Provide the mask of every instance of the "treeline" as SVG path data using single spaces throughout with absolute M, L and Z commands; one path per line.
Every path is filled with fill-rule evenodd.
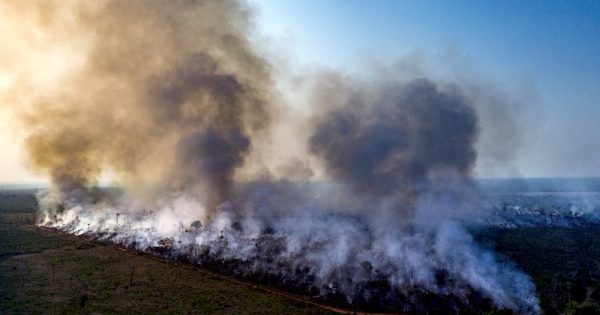
M 11 190 L 0 190 L 0 212 L 34 212 L 38 209 L 38 204 L 36 196 L 38 189 L 15 189 Z

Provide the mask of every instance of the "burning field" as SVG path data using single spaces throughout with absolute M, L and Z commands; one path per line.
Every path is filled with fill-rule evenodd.
M 6 92 L 2 104 L 8 104 L 19 129 L 25 136 L 30 167 L 52 178 L 53 190 L 39 194 L 39 225 L 198 265 L 293 292 L 310 295 L 329 303 L 366 310 L 417 313 L 477 313 L 503 308 L 523 315 L 540 312 L 535 287 L 529 277 L 508 261 L 476 243 L 468 227 L 488 223 L 487 202 L 471 178 L 478 157 L 491 158 L 481 151 L 493 137 L 505 138 L 512 120 L 500 109 L 491 114 L 486 104 L 499 102 L 495 90 L 463 80 L 441 80 L 426 73 L 411 75 L 374 67 L 362 78 L 332 71 L 316 71 L 294 78 L 297 98 L 287 97 L 277 81 L 278 62 L 254 43 L 252 9 L 237 1 L 181 1 L 131 1 L 3 3 L 0 8 L 17 39 L 13 54 L 50 46 L 44 57 L 32 56 L 28 59 L 52 64 L 50 73 L 36 72 L 34 61 L 12 65 L 22 84 Z M 120 186 L 113 190 L 96 188 L 100 179 L 108 173 Z M 503 158 L 505 139 L 495 147 L 494 156 Z

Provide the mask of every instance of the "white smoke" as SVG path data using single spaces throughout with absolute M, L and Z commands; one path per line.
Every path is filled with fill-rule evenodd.
M 419 292 L 427 292 L 452 298 L 467 306 L 474 293 L 490 299 L 496 307 L 510 309 L 523 314 L 540 312 L 534 288 L 528 276 L 518 271 L 509 264 L 500 261 L 490 252 L 478 247 L 459 220 L 447 219 L 435 225 L 414 224 L 410 229 L 395 229 L 384 222 L 357 215 L 337 204 L 306 194 L 304 203 L 278 204 L 274 209 L 272 201 L 248 202 L 245 209 L 234 209 L 230 203 L 224 203 L 211 219 L 197 199 L 181 196 L 160 200 L 151 204 L 142 204 L 126 195 L 116 201 L 80 204 L 62 209 L 56 192 L 50 192 L 41 198 L 40 224 L 79 235 L 85 235 L 136 249 L 200 264 L 217 263 L 224 265 L 233 261 L 235 268 L 227 271 L 243 276 L 275 276 L 280 283 L 311 290 L 320 296 L 343 295 L 348 303 L 360 298 L 367 303 L 400 303 L 406 310 L 419 311 L 419 301 L 407 306 L 399 300 Z M 384 279 L 389 285 L 387 297 L 376 296 L 382 292 L 372 290 L 368 284 Z M 271 194 L 269 198 L 288 198 L 273 193 L 269 187 L 254 187 L 253 194 Z

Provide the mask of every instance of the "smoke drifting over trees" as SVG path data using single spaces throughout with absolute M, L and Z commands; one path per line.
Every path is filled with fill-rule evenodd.
M 25 50 L 42 44 L 60 48 L 67 65 L 49 81 L 30 71 L 31 63 L 13 67 L 22 84 L 9 87 L 2 102 L 13 110 L 25 135 L 31 167 L 50 176 L 56 189 L 41 198 L 41 224 L 80 234 L 89 234 L 147 251 L 171 239 L 173 253 L 198 263 L 237 263 L 233 272 L 247 276 L 270 275 L 289 285 L 325 296 L 342 295 L 348 302 L 391 303 L 416 312 L 427 309 L 419 298 L 425 292 L 449 297 L 451 306 L 468 308 L 475 296 L 482 296 L 495 306 L 525 313 L 538 313 L 535 289 L 527 276 L 500 262 L 492 254 L 477 247 L 458 219 L 446 214 L 449 208 L 468 207 L 469 181 L 477 156 L 475 148 L 480 128 L 476 106 L 457 84 L 435 83 L 432 79 L 402 80 L 388 76 L 375 84 L 325 72 L 314 76 L 315 88 L 308 91 L 310 101 L 302 105 L 312 111 L 303 128 L 285 140 L 306 144 L 304 155 L 255 171 L 247 171 L 245 162 L 273 152 L 273 133 L 289 119 L 273 82 L 270 63 L 250 44 L 251 12 L 243 2 L 229 1 L 102 1 L 93 3 L 57 1 L 2 5 L 9 24 L 23 37 Z M 126 192 L 118 198 L 98 198 L 90 188 L 106 170 L 113 173 Z M 327 176 L 312 182 L 293 183 L 291 180 L 320 172 Z M 439 214 L 444 219 L 425 226 L 414 218 Z M 269 180 L 268 173 L 282 173 L 283 180 Z M 374 284 L 385 282 L 385 290 Z

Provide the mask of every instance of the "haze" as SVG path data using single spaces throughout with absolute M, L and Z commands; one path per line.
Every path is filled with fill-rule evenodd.
M 600 176 L 600 143 L 597 139 L 600 131 L 596 118 L 600 116 L 600 43 L 600 3 L 593 1 L 566 2 L 562 1 L 455 2 L 435 1 L 377 1 L 366 6 L 360 1 L 254 1 L 257 26 L 254 35 L 267 54 L 283 54 L 282 60 L 292 72 L 314 65 L 360 73 L 365 63 L 386 60 L 394 63 L 399 55 L 422 63 L 414 66 L 437 70 L 437 64 L 444 64 L 441 75 L 454 65 L 467 66 L 467 76 L 481 76 L 519 97 L 519 142 L 509 172 L 490 169 L 481 158 L 475 168 L 477 177 L 553 177 Z M 28 169 L 21 144 L 23 135 L 16 132 L 8 111 L 0 110 L 0 182 L 23 183 L 46 181 L 45 177 L 37 175 Z M 68 51 L 52 50 L 52 55 L 33 50 L 23 58 L 43 69 L 49 83 L 54 75 L 60 75 L 60 68 L 72 61 Z M 0 24 L 0 51 L 9 56 L 24 44 L 13 34 L 14 26 L 1 19 Z M 0 92 L 12 84 L 20 83 L 11 76 L 14 66 L 9 57 L 0 61 Z

